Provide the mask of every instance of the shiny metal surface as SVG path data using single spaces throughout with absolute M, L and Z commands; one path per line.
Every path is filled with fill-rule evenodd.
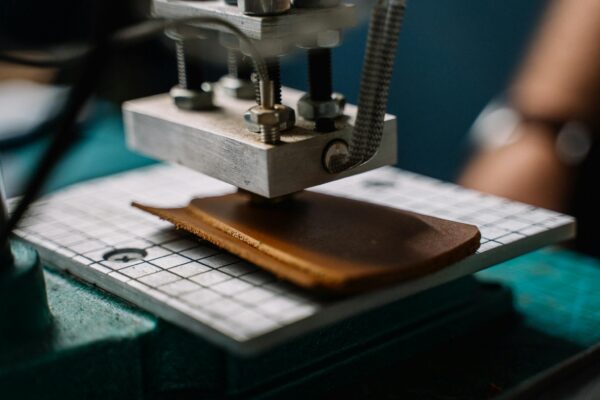
M 329 133 L 314 132 L 314 123 L 299 119 L 294 128 L 281 133 L 280 144 L 272 145 L 261 142 L 260 136 L 247 130 L 243 117 L 244 113 L 255 105 L 255 101 L 230 98 L 216 85 L 214 101 L 216 108 L 210 111 L 192 112 L 181 110 L 174 106 L 168 96 L 163 95 L 127 102 L 124 106 L 124 113 L 128 144 L 131 149 L 154 158 L 178 163 L 251 192 L 270 198 L 284 195 L 396 162 L 397 149 L 396 136 L 396 118 L 390 115 L 386 116 L 381 148 L 374 158 L 360 167 L 341 174 L 330 174 L 323 165 L 323 153 L 330 142 L 336 139 L 347 141 L 351 134 L 357 107 L 350 105 L 346 107 L 346 117 L 336 120 L 336 130 Z M 283 104 L 294 105 L 304 93 L 284 87 L 283 94 Z

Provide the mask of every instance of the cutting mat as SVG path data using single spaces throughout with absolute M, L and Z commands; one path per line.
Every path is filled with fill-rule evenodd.
M 75 185 L 46 197 L 35 204 L 16 232 L 18 236 L 35 246 L 47 263 L 73 274 L 234 352 L 251 353 L 262 351 L 306 332 L 475 272 L 540 247 L 570 238 L 574 235 L 575 222 L 572 217 L 468 190 L 460 187 L 416 174 L 388 167 L 328 184 L 313 190 L 367 201 L 477 225 L 482 233 L 482 244 L 477 254 L 434 274 L 378 291 L 344 298 L 323 299 L 278 280 L 273 276 L 188 234 L 174 230 L 170 224 L 131 207 L 131 200 L 161 207 L 184 206 L 193 197 L 217 195 L 235 191 L 234 187 L 182 167 L 162 164 Z

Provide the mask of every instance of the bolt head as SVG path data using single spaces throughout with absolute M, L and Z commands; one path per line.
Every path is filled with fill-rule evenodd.
M 346 103 L 345 97 L 338 93 L 334 93 L 330 101 L 316 101 L 312 100 L 309 94 L 305 94 L 299 101 L 297 106 L 299 115 L 306 120 L 313 121 L 320 118 L 329 118 L 334 119 L 342 116 Z
M 278 111 L 274 109 L 266 109 L 260 106 L 254 107 L 249 111 L 249 115 L 252 122 L 259 125 L 263 125 L 266 127 L 270 127 L 278 125 L 280 121 L 280 115 Z
M 246 126 L 249 131 L 257 133 L 261 132 L 261 128 L 272 129 L 274 128 L 280 131 L 284 131 L 290 129 L 295 126 L 295 114 L 294 110 L 284 105 L 276 104 L 273 109 L 266 109 L 261 106 L 255 106 L 248 110 L 244 115 L 244 119 Z
M 326 170 L 330 172 L 334 171 L 336 166 L 344 162 L 349 156 L 349 148 L 348 144 L 344 141 L 340 139 L 337 139 L 330 142 L 326 147 L 323 154 L 323 163 Z
M 247 80 L 240 79 L 229 75 L 226 75 L 220 79 L 219 84 L 224 93 L 230 97 L 240 99 L 255 99 L 255 89 L 254 85 L 251 81 Z
M 280 122 L 279 127 L 280 131 L 285 131 L 291 129 L 295 126 L 296 120 L 295 110 L 290 107 L 283 105 L 275 105 L 280 111 Z
M 209 110 L 214 108 L 213 97 L 213 89 L 211 84 L 204 83 L 200 91 L 186 89 L 176 86 L 171 89 L 170 94 L 176 106 L 180 109 L 194 111 Z

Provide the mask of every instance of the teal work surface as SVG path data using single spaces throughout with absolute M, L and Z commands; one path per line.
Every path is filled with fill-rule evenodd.
M 515 300 L 516 314 L 502 321 L 498 321 L 462 337 L 453 338 L 448 342 L 416 357 L 398 364 L 396 368 L 366 379 L 349 390 L 336 393 L 349 398 L 361 398 L 470 399 L 489 398 L 502 393 L 528 378 L 541 372 L 600 341 L 600 293 L 597 289 L 600 285 L 600 264 L 597 260 L 562 249 L 548 248 L 520 257 L 477 274 L 480 280 L 498 282 L 511 289 Z
M 261 354 L 242 358 L 210 344 L 201 338 L 149 315 L 102 291 L 55 272 L 47 271 L 45 275 L 48 292 L 48 301 L 53 318 L 52 328 L 36 340 L 15 342 L 8 352 L 0 353 L 0 392 L 5 399 L 109 399 L 238 398 L 295 398 L 318 397 L 324 393 L 346 385 L 348 381 L 358 381 L 383 365 L 393 366 L 397 361 L 423 352 L 434 343 L 441 343 L 507 314 L 511 310 L 510 293 L 498 285 L 482 285 L 472 278 L 465 278 L 307 334 Z
M 600 340 L 600 293 L 592 289 L 600 287 L 600 268 L 597 261 L 565 250 L 545 249 L 497 266 L 477 275 L 482 280 L 499 282 L 512 290 L 515 301 L 516 315 L 492 322 L 465 335 L 449 334 L 445 344 L 424 346 L 421 352 L 408 359 L 389 360 L 386 370 L 372 370 L 365 364 L 358 379 L 344 384 L 345 389 L 329 389 L 327 385 L 318 388 L 324 398 L 343 396 L 349 398 L 480 398 L 500 393 L 529 377 L 561 361 Z M 47 273 L 48 289 L 76 293 L 88 299 L 75 304 L 81 312 L 63 316 L 71 327 L 81 325 L 74 332 L 61 332 L 63 354 L 76 354 L 69 347 L 88 350 L 89 367 L 82 369 L 69 369 L 69 363 L 55 365 L 37 377 L 38 382 L 49 376 L 66 391 L 76 386 L 76 377 L 87 374 L 97 380 L 97 386 L 81 388 L 104 398 L 115 398 L 110 390 L 136 398 L 156 387 L 165 392 L 180 390 L 183 382 L 194 380 L 196 387 L 226 385 L 223 375 L 215 374 L 215 369 L 196 370 L 193 363 L 186 362 L 183 368 L 178 355 L 186 352 L 186 359 L 203 359 L 218 349 L 204 347 L 206 342 L 193 340 L 180 331 L 97 290 L 52 273 Z M 129 152 L 124 145 L 120 115 L 114 109 L 103 107 L 98 110 L 84 131 L 82 139 L 57 170 L 47 189 L 52 190 L 74 182 L 149 164 L 153 162 Z M 44 144 L 39 142 L 13 152 L 2 154 L 4 172 L 11 193 L 18 193 L 19 186 Z M 68 306 L 68 297 L 58 296 L 50 307 Z M 153 376 L 157 381 L 143 382 L 142 376 Z M 143 363 L 138 362 L 140 357 L 151 358 Z M 148 342 L 156 351 L 147 352 Z M 143 368 L 158 368 L 153 373 Z

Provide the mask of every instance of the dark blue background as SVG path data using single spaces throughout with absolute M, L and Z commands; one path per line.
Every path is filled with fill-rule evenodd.
M 446 179 L 453 179 L 459 171 L 467 152 L 466 132 L 476 116 L 491 98 L 501 92 L 510 79 L 527 45 L 546 1 L 542 0 L 416 0 L 409 1 L 405 24 L 401 36 L 389 106 L 389 112 L 398 116 L 399 149 L 399 167 Z M 352 103 L 356 101 L 367 29 L 364 25 L 345 34 L 343 46 L 334 50 L 335 89 L 344 93 Z M 284 84 L 306 89 L 306 69 L 301 59 L 284 66 L 283 74 Z

